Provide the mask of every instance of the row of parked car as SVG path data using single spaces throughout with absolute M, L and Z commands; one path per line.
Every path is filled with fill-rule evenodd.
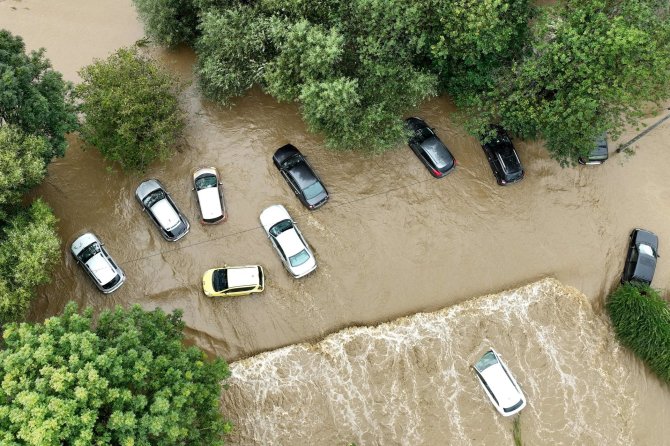
M 295 222 L 282 205 L 274 205 L 264 210 L 260 215 L 261 224 L 287 270 L 296 278 L 305 276 L 316 268 L 316 262 L 313 254 Z M 328 201 L 329 194 L 325 186 L 303 154 L 293 144 L 287 144 L 274 151 L 273 163 L 302 204 L 310 210 L 318 209 Z M 190 224 L 163 185 L 156 179 L 148 179 L 136 188 L 135 197 L 166 240 L 174 242 L 182 238 L 189 232 Z M 107 252 L 102 242 L 92 233 L 85 233 L 72 243 L 71 252 L 103 293 L 110 293 L 119 288 L 125 281 L 125 275 Z M 411 136 L 407 143 L 434 177 L 441 178 L 453 171 L 458 163 L 447 147 L 425 121 L 417 117 L 411 117 L 406 120 L 406 126 Z M 225 267 L 207 271 L 203 278 L 203 290 L 207 296 L 240 295 L 264 291 L 264 275 L 261 265 L 240 267 Z M 192 177 L 193 188 L 199 207 L 201 224 L 216 224 L 226 221 L 227 213 L 218 170 L 212 166 L 196 169 Z M 517 153 L 509 136 L 501 127 L 493 126 L 495 137 L 482 145 L 494 175 L 501 186 L 522 180 L 524 171 Z M 594 151 L 592 159 L 584 160 L 585 164 L 598 163 L 607 158 L 607 142 L 602 138 Z

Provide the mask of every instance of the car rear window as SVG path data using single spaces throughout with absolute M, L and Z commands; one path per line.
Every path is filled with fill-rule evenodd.
M 291 266 L 295 267 L 299 266 L 303 264 L 310 258 L 309 253 L 305 250 L 303 248 L 303 250 L 296 254 L 290 257 L 289 259 Z
M 317 181 L 316 182 L 305 188 L 304 191 L 305 199 L 310 200 L 316 197 L 324 192 L 324 189 L 322 185 Z

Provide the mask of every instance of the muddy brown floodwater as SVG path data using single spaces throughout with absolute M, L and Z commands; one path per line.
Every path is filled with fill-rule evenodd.
M 523 182 L 507 187 L 497 187 L 480 147 L 453 119 L 455 109 L 447 97 L 429 101 L 413 112 L 431 123 L 461 163 L 454 173 L 439 181 L 432 178 L 406 145 L 379 156 L 325 150 L 322 138 L 307 131 L 294 104 L 281 104 L 255 89 L 227 110 L 204 100 L 192 83 L 182 98 L 189 117 L 184 145 L 167 163 L 154 165 L 144 175 L 128 174 L 106 164 L 95 150 L 84 150 L 74 134 L 66 157 L 52 162 L 46 181 L 37 191 L 55 210 L 64 247 L 52 284 L 41 289 L 30 316 L 35 321 L 58 313 L 69 299 L 99 310 L 119 305 L 139 304 L 146 308 L 183 309 L 189 341 L 231 361 L 287 345 L 316 340 L 345 327 L 380 323 L 418 312 L 433 311 L 479 295 L 520 286 L 550 275 L 586 294 L 595 310 L 575 319 L 576 326 L 601 316 L 603 298 L 619 280 L 630 229 L 641 226 L 660 235 L 660 252 L 670 252 L 670 185 L 668 181 L 670 122 L 665 123 L 638 142 L 635 157 L 613 156 L 603 166 L 560 169 L 539 143 L 514 141 L 527 172 Z M 55 67 L 76 83 L 79 68 L 143 36 L 130 1 L 90 1 L 0 0 L 0 25 L 24 37 L 29 48 L 45 47 Z M 626 373 L 638 393 L 622 434 L 602 438 L 648 445 L 670 444 L 670 392 L 629 355 L 622 354 L 634 367 Z M 285 204 L 314 250 L 320 268 L 302 280 L 290 279 L 260 228 L 258 216 L 263 207 L 277 203 Z M 289 141 L 305 152 L 331 192 L 331 202 L 316 212 L 305 211 L 271 163 L 272 151 Z M 111 296 L 100 295 L 67 252 L 70 242 L 85 229 L 96 232 L 129 276 L 126 284 Z M 192 223 L 191 232 L 178 243 L 165 243 L 132 196 L 137 185 L 147 176 L 160 179 Z M 207 299 L 200 290 L 203 271 L 224 264 L 263 264 L 267 275 L 266 292 L 252 297 L 220 300 Z M 220 169 L 230 220 L 216 227 L 200 226 L 189 177 L 194 168 L 212 165 Z M 193 52 L 186 49 L 168 52 L 156 49 L 153 53 L 186 82 L 192 81 Z M 653 284 L 666 289 L 670 276 L 670 267 L 662 257 Z M 534 327 L 552 326 L 556 315 L 550 310 L 532 313 Z M 617 418 L 606 419 L 588 418 L 592 430 L 619 429 Z M 566 427 L 552 444 L 577 444 Z M 589 332 L 560 348 L 586 353 L 580 343 Z M 532 363 L 539 347 L 520 351 L 526 364 Z M 534 394 L 554 388 L 556 383 L 538 382 Z M 600 444 L 598 434 L 589 435 L 583 444 Z M 282 411 L 303 402 L 287 399 Z M 376 444 L 362 435 L 363 444 Z M 556 404 L 565 404 L 557 393 Z M 622 140 L 635 135 L 632 129 Z

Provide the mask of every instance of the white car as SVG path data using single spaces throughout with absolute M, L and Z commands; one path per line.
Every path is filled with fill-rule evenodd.
M 226 221 L 227 215 L 222 192 L 221 192 L 219 176 L 215 167 L 204 167 L 196 170 L 193 175 L 193 183 L 201 214 L 201 222 L 204 224 L 214 224 Z
M 92 233 L 85 233 L 76 239 L 71 246 L 71 252 L 75 259 L 84 269 L 91 278 L 98 289 L 106 294 L 112 293 L 124 284 L 126 278 L 124 272 L 116 264 L 106 250 L 104 246 L 96 236 Z
M 498 412 L 504 416 L 511 416 L 516 414 L 522 410 L 526 405 L 526 400 L 519 386 L 495 350 L 491 349 L 482 356 L 473 367 L 481 384 L 489 398 Z
M 286 209 L 281 205 L 274 205 L 263 210 L 260 216 L 261 223 L 271 242 L 288 271 L 296 278 L 302 277 L 315 270 L 317 265 L 313 254 L 295 223 L 291 218 Z

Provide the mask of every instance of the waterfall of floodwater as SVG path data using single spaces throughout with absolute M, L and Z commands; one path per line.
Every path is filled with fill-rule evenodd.
M 475 299 L 433 313 L 421 313 L 376 326 L 350 328 L 331 335 L 316 344 L 298 344 L 261 354 L 232 364 L 228 390 L 223 393 L 223 412 L 236 423 L 232 444 L 247 445 L 346 445 L 353 441 L 359 445 L 512 445 L 511 420 L 501 417 L 489 402 L 470 367 L 491 346 L 499 352 L 527 396 L 528 405 L 520 414 L 523 440 L 530 445 L 632 445 L 630 425 L 636 406 L 634 399 L 628 358 L 621 354 L 608 323 L 595 313 L 584 295 L 549 278 L 518 289 Z

